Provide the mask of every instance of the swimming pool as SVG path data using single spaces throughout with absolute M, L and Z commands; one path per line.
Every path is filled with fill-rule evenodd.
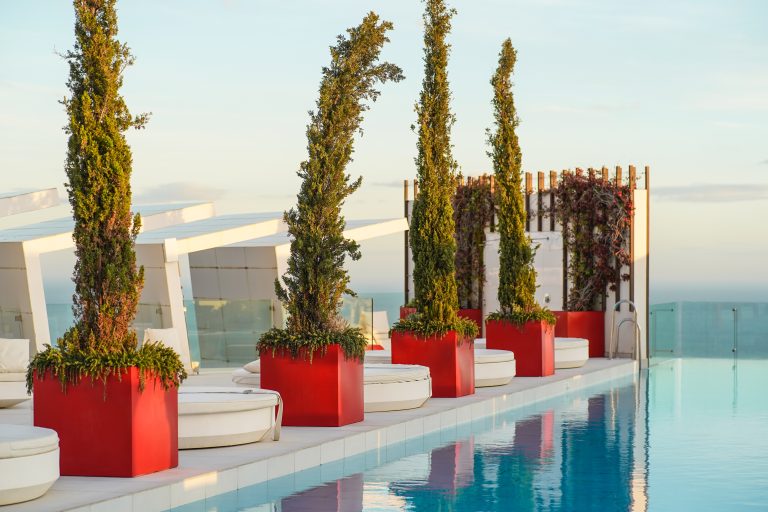
M 505 511 L 548 510 L 561 511 L 691 511 L 768 510 L 768 360 L 676 359 L 651 368 L 638 384 L 626 379 L 612 382 L 610 386 L 562 396 L 536 405 L 390 447 L 181 507 L 173 511 L 378 511 L 406 510 Z

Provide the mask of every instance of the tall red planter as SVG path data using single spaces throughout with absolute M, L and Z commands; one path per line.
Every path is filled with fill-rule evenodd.
M 555 336 L 560 337 L 565 337 L 584 338 L 589 340 L 589 358 L 605 357 L 605 313 L 601 311 L 594 311 L 572 312 L 555 311 L 554 313 L 557 319 L 555 330 Z
M 290 352 L 265 350 L 261 352 L 261 388 L 278 391 L 282 397 L 284 406 L 283 425 L 290 426 L 340 426 L 364 420 L 363 365 L 361 361 L 346 358 L 338 344 L 329 345 L 324 355 L 315 351 L 311 362 L 302 352 L 297 359 L 292 358 Z
M 33 403 L 34 425 L 55 430 L 60 438 L 60 471 L 62 475 L 78 476 L 132 477 L 177 467 L 178 463 L 178 401 L 176 388 L 165 390 L 158 378 L 147 377 L 144 390 L 139 391 L 139 370 L 134 367 L 126 369 L 120 376 L 110 375 L 105 383 L 83 378 L 76 384 L 68 383 L 64 393 L 60 381 L 48 372 L 42 381 L 35 376 L 33 384 L 34 398 Z
M 457 397 L 474 394 L 475 390 L 474 385 L 474 340 L 470 338 L 461 339 L 456 331 L 449 331 L 441 336 L 421 337 L 413 333 L 393 331 L 391 340 L 392 364 L 415 364 L 429 367 L 432 381 L 432 397 Z
M 401 320 L 406 318 L 408 316 L 417 312 L 417 310 L 415 307 L 401 306 L 399 309 L 399 317 Z
M 537 377 L 554 375 L 554 326 L 542 321 L 531 321 L 519 327 L 509 322 L 501 320 L 486 320 L 486 346 L 490 349 L 499 349 L 513 351 L 515 355 L 516 367 L 516 375 L 526 377 Z

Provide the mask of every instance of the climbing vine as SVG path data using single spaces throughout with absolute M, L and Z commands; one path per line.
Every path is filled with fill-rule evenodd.
M 457 188 L 453 198 L 454 220 L 456 227 L 455 235 L 457 247 L 455 262 L 459 308 L 466 309 L 480 309 L 482 301 L 482 286 L 484 282 L 485 265 L 484 267 L 485 228 L 490 225 L 493 214 L 493 199 L 489 179 L 485 176 L 477 179 L 469 178 L 466 184 L 460 183 Z
M 607 289 L 615 290 L 620 281 L 630 279 L 628 274 L 620 274 L 620 269 L 631 262 L 628 244 L 630 222 L 633 209 L 630 186 L 604 180 L 596 176 L 577 173 L 564 173 L 560 179 L 556 199 L 556 214 L 563 226 L 563 239 L 568 251 L 568 264 L 567 273 L 570 284 L 567 306 L 569 311 L 585 311 L 602 309 L 600 303 Z

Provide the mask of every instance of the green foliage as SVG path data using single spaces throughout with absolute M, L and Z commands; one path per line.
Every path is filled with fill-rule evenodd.
M 630 186 L 601 180 L 593 175 L 585 176 L 578 174 L 565 173 L 561 177 L 556 196 L 556 213 L 563 226 L 563 238 L 568 251 L 568 278 L 571 284 L 568 296 L 568 311 L 579 311 L 602 310 L 600 302 L 604 297 L 607 289 L 615 290 L 620 280 L 630 279 L 628 274 L 620 275 L 620 269 L 631 262 L 627 244 L 633 207 Z
M 451 330 L 456 331 L 459 336 L 460 341 L 466 338 L 474 339 L 478 333 L 478 326 L 474 321 L 456 316 L 454 321 L 450 323 L 443 321 L 438 321 L 431 319 L 420 313 L 414 313 L 405 318 L 398 321 L 392 327 L 391 332 L 410 332 L 425 338 L 433 336 L 441 336 Z
M 314 343 L 349 337 L 348 328 L 337 312 L 344 293 L 355 294 L 348 288 L 349 278 L 343 264 L 347 255 L 354 260 L 361 258 L 358 243 L 344 237 L 345 222 L 341 212 L 344 200 L 360 186 L 361 178 L 350 183 L 350 176 L 344 173 L 353 153 L 354 134 L 360 129 L 363 112 L 369 108 L 367 102 L 375 101 L 380 94 L 375 85 L 389 81 L 399 82 L 403 77 L 400 67 L 390 63 L 378 61 L 382 46 L 389 41 L 386 35 L 393 25 L 370 12 L 359 26 L 347 30 L 347 36 L 338 36 L 336 46 L 330 48 L 331 64 L 323 70 L 316 110 L 310 113 L 310 122 L 307 127 L 308 159 L 301 164 L 298 174 L 303 180 L 296 206 L 284 214 L 291 238 L 291 252 L 286 273 L 283 277 L 284 287 L 276 280 L 276 293 L 288 312 L 287 331 L 279 335 L 271 331 L 260 339 L 259 348 L 270 348 L 281 339 L 289 344 L 296 337 L 306 336 L 313 351 L 318 347 Z M 356 343 L 349 343 L 349 355 L 357 355 Z
M 534 251 L 525 230 L 526 214 L 522 191 L 521 150 L 515 130 L 519 123 L 513 99 L 511 78 L 517 54 L 508 38 L 503 44 L 499 57 L 499 65 L 491 81 L 494 91 L 493 105 L 496 130 L 488 133 L 488 142 L 492 149 L 488 154 L 492 158 L 495 176 L 495 198 L 498 220 L 500 262 L 498 296 L 500 307 L 499 316 L 514 321 L 525 319 L 546 319 L 549 315 L 535 302 L 536 272 L 533 265 Z
M 75 223 L 73 235 L 77 258 L 74 275 L 75 289 L 73 309 L 77 323 L 69 335 L 67 345 L 84 351 L 124 353 L 136 344 L 135 334 L 130 327 L 134 318 L 143 282 L 143 269 L 137 269 L 134 248 L 135 239 L 140 229 L 140 218 L 132 216 L 130 179 L 132 164 L 131 152 L 123 133 L 131 127 L 142 128 L 147 119 L 146 115 L 132 117 L 119 91 L 123 82 L 122 73 L 134 60 L 128 47 L 117 39 L 117 20 L 114 0 L 74 0 L 76 17 L 74 49 L 63 54 L 69 64 L 68 87 L 72 96 L 63 101 L 69 121 L 65 131 L 69 136 L 65 168 L 68 178 L 67 189 Z
M 440 331 L 444 330 L 443 325 L 455 325 L 458 302 L 455 272 L 455 257 L 456 247 L 452 200 L 457 166 L 451 152 L 450 131 L 455 120 L 450 111 L 450 94 L 447 76 L 447 66 L 449 47 L 445 39 L 451 28 L 451 19 L 455 11 L 447 8 L 443 0 L 426 0 L 424 46 L 425 74 L 419 100 L 415 108 L 418 118 L 418 154 L 415 159 L 420 191 L 414 201 L 410 227 L 410 241 L 414 264 L 413 272 L 416 307 L 425 320 L 424 326 L 431 326 Z
M 490 320 L 500 320 L 507 321 L 516 325 L 521 326 L 530 321 L 544 321 L 551 325 L 555 325 L 556 321 L 555 315 L 549 310 L 543 307 L 537 305 L 533 308 L 524 310 L 520 309 L 515 309 L 508 312 L 502 312 L 500 311 L 491 313 L 486 317 Z
M 148 343 L 137 349 L 135 346 L 124 345 L 118 350 L 107 344 L 95 347 L 81 347 L 79 343 L 80 339 L 76 327 L 66 333 L 60 341 L 60 347 L 46 346 L 45 350 L 35 355 L 27 369 L 26 382 L 28 392 L 32 392 L 33 378 L 43 379 L 48 371 L 61 382 L 62 390 L 66 391 L 66 386 L 70 383 L 76 384 L 83 378 L 90 378 L 91 382 L 99 381 L 106 383 L 107 378 L 112 375 L 120 377 L 126 369 L 136 366 L 139 370 L 139 386 L 143 391 L 146 377 L 159 377 L 164 388 L 177 387 L 188 376 L 176 352 L 171 348 L 160 344 Z
M 342 330 L 334 331 L 322 331 L 294 333 L 286 329 L 272 328 L 261 336 L 258 347 L 260 351 L 270 350 L 274 353 L 278 351 L 288 351 L 294 359 L 303 356 L 311 362 L 315 352 L 319 352 L 321 355 L 325 353 L 328 346 L 332 344 L 338 344 L 347 358 L 363 361 L 368 341 L 360 328 L 347 327 Z
M 479 179 L 469 178 L 466 184 L 461 184 L 457 187 L 453 198 L 454 218 L 456 229 L 455 235 L 457 247 L 455 260 L 458 302 L 460 308 L 473 309 L 480 309 L 482 302 L 481 292 L 485 277 L 484 255 L 485 241 L 485 228 L 490 224 L 494 210 L 493 198 L 489 181 L 483 177 Z

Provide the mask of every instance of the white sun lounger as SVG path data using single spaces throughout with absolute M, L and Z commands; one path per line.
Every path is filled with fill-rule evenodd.
M 372 412 L 393 411 L 420 408 L 431 396 L 431 378 L 427 367 L 415 365 L 364 364 L 364 409 L 365 413 Z M 232 379 L 235 384 L 247 386 L 260 386 L 260 361 L 256 360 L 233 372 Z
M 509 383 L 516 374 L 516 364 L 514 353 L 510 351 L 486 349 L 477 347 L 477 344 L 475 347 L 475 387 L 487 387 L 503 385 Z M 387 350 L 374 350 L 366 352 L 365 359 L 366 365 L 371 364 L 387 364 L 391 363 L 391 352 Z
M 59 441 L 57 433 L 51 429 L 22 425 L 0 425 L 0 506 L 32 500 L 43 495 L 59 477 Z
M 187 449 L 231 446 L 261 441 L 272 430 L 274 440 L 279 440 L 282 417 L 282 402 L 278 392 L 252 388 L 224 387 L 182 386 L 179 390 L 179 449 Z
M 587 339 L 581 338 L 577 338 L 555 337 L 555 369 L 575 368 L 583 366 L 589 358 L 589 344 Z

